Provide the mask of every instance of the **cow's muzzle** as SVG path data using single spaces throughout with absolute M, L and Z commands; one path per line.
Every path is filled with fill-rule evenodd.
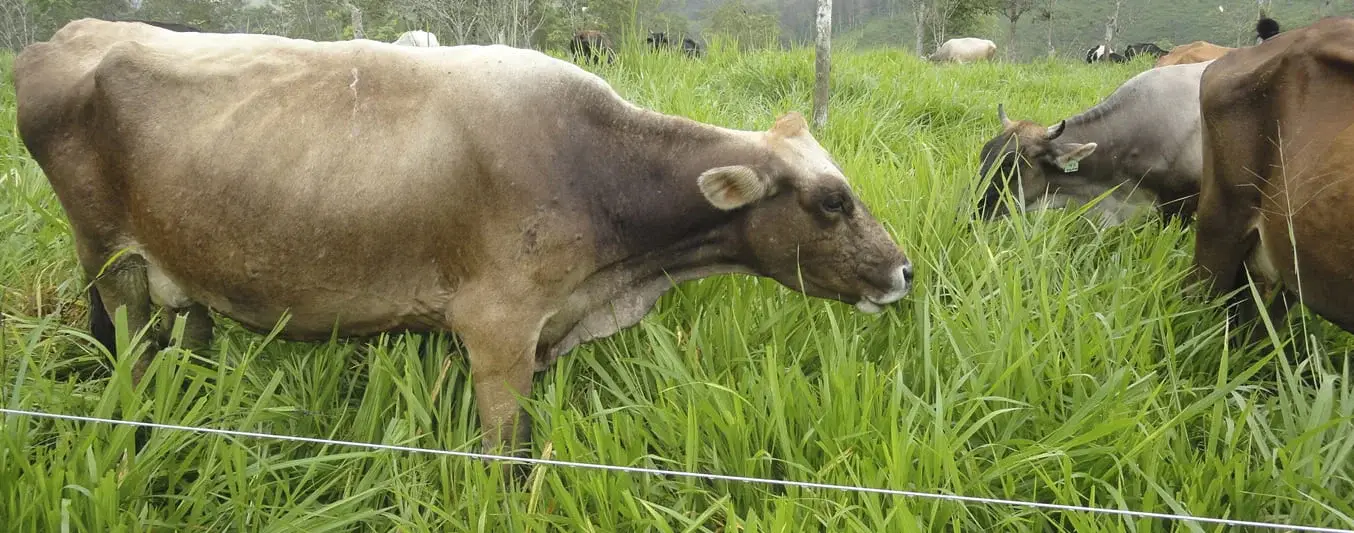
M 883 307 L 902 299 L 910 291 L 913 278 L 913 269 L 910 261 L 904 261 L 904 263 L 894 269 L 890 276 L 891 289 L 876 296 L 864 295 L 855 305 L 857 309 L 865 313 L 873 314 L 881 311 Z

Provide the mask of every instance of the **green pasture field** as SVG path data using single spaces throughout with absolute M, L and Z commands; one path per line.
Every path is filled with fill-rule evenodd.
M 1299 309 L 1271 334 L 1287 346 L 1234 352 L 1225 347 L 1223 314 L 1213 302 L 1186 298 L 1194 230 L 1148 216 L 1102 230 L 1074 211 L 1047 212 L 970 225 L 979 147 L 999 130 L 995 105 L 1003 101 L 1010 116 L 1049 123 L 1086 109 L 1149 64 L 1146 59 L 1123 65 L 1058 62 L 933 66 L 900 49 L 836 53 L 830 125 L 818 135 L 917 267 L 917 289 L 881 315 L 864 315 L 844 304 L 805 297 L 768 280 L 728 276 L 680 285 L 639 326 L 575 350 L 537 378 L 528 409 L 536 416 L 534 455 L 566 460 L 1354 529 L 1354 391 L 1351 336 Z M 0 522 L 8 532 L 98 531 L 656 531 L 660 532 L 1161 531 L 1239 531 L 1217 525 L 541 466 L 517 489 L 503 484 L 503 472 L 475 459 L 166 431 L 135 428 L 0 415 Z M 137 390 L 129 385 L 130 356 L 112 360 L 86 333 L 83 287 L 64 214 L 37 165 L 26 154 L 15 128 L 11 56 L 0 62 L 0 404 L 10 408 L 475 452 L 480 442 L 465 358 L 451 338 L 434 337 L 432 355 L 422 358 L 415 335 L 309 345 L 270 339 L 219 319 L 217 343 L 208 355 L 166 349 Z M 765 129 L 784 111 L 811 112 L 812 49 L 740 53 L 716 42 L 708 57 L 696 60 L 623 50 L 616 65 L 591 67 L 637 104 L 732 128 Z

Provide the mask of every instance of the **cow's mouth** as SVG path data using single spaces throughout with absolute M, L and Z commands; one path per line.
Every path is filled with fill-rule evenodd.
M 882 306 L 872 301 L 868 297 L 860 299 L 854 306 L 860 311 L 867 314 L 876 314 L 882 311 Z
M 863 295 L 854 305 L 859 311 L 869 314 L 875 314 L 881 312 L 883 307 L 900 300 L 910 292 L 912 279 L 912 268 L 909 262 L 895 269 L 891 276 L 891 289 L 877 296 Z

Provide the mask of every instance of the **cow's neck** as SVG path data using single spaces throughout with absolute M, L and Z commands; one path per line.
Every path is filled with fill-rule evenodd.
M 537 356 L 542 367 L 580 343 L 610 335 L 641 320 L 663 294 L 680 282 L 726 273 L 752 273 L 745 260 L 741 211 L 721 211 L 705 200 L 696 183 L 700 174 L 711 168 L 733 164 L 762 165 L 769 154 L 752 138 L 755 134 L 708 127 L 684 120 L 654 114 L 645 117 L 644 127 L 620 133 L 611 147 L 614 158 L 601 162 L 593 172 L 596 200 L 591 208 L 596 234 L 597 262 L 595 270 L 573 293 L 564 307 L 546 323 Z
M 758 134 L 708 126 L 684 119 L 646 112 L 639 126 L 618 134 L 608 152 L 615 155 L 601 163 L 591 173 L 599 197 L 593 208 L 599 264 L 646 262 L 657 260 L 668 268 L 698 267 L 713 262 L 735 262 L 740 260 L 742 245 L 739 227 L 742 211 L 722 211 L 710 204 L 698 189 L 697 178 L 707 169 L 729 165 L 763 166 L 769 157 L 769 151 L 753 137 Z
M 1056 139 L 1056 143 L 1098 143 L 1097 149 L 1080 161 L 1074 175 L 1085 180 L 1088 200 L 1103 193 L 1107 188 L 1119 185 L 1118 189 L 1102 202 L 1101 209 L 1121 212 L 1110 217 L 1117 219 L 1143 207 L 1158 207 L 1160 202 L 1175 200 L 1179 196 L 1173 179 L 1164 173 L 1170 169 L 1152 167 L 1143 150 L 1156 157 L 1164 147 L 1145 147 L 1129 134 L 1115 132 L 1132 131 L 1126 124 L 1112 124 L 1113 117 L 1127 116 L 1127 112 L 1109 113 L 1104 110 L 1094 110 L 1068 119 L 1063 133 Z

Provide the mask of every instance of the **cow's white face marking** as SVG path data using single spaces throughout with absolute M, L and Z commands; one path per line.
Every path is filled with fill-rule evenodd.
M 821 179 L 835 179 L 850 184 L 848 179 L 823 147 L 806 132 L 792 136 L 778 136 L 773 133 L 766 134 L 766 141 L 783 160 L 794 168 L 799 170 L 799 175 L 812 180 Z
M 871 314 L 880 312 L 884 306 L 900 300 L 911 290 L 912 266 L 910 261 L 896 268 L 891 275 L 892 290 L 876 298 L 865 297 L 856 303 L 856 308 L 863 312 Z

